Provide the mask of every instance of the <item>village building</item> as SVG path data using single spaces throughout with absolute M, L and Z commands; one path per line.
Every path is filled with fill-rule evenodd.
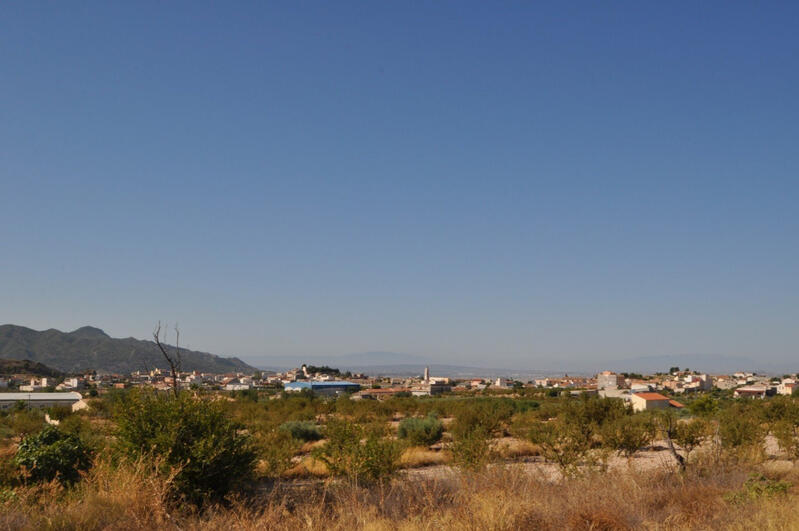
M 633 410 L 637 412 L 648 410 L 665 409 L 670 407 L 683 408 L 683 404 L 673 400 L 659 393 L 651 392 L 643 392 L 643 393 L 630 394 L 630 400 Z
M 603 371 L 597 375 L 597 389 L 606 389 L 610 390 L 624 387 L 625 383 L 625 379 L 623 375 L 615 373 L 611 371 Z
M 761 385 L 752 385 L 748 386 L 740 387 L 734 390 L 733 395 L 737 398 L 763 398 L 774 395 L 776 392 L 776 388 L 772 388 Z

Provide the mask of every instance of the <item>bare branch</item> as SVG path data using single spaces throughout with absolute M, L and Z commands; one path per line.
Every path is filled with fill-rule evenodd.
M 159 320 L 153 333 L 153 337 L 155 342 L 169 366 L 172 380 L 172 386 L 175 397 L 179 396 L 179 384 L 178 375 L 182 361 L 179 346 L 179 328 L 175 326 L 178 341 L 176 343 L 176 353 L 170 355 L 168 345 L 166 344 L 166 334 L 164 334 L 164 344 L 161 340 L 161 323 Z

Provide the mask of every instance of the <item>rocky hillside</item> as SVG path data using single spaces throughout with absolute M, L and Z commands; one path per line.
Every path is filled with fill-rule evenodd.
M 112 338 L 100 329 L 87 326 L 68 333 L 53 329 L 38 331 L 26 327 L 8 324 L 0 326 L 0 358 L 35 361 L 64 372 L 76 372 L 93 369 L 101 372 L 124 373 L 155 368 L 168 368 L 155 342 L 131 338 Z M 183 350 L 183 369 L 220 373 L 240 371 L 249 372 L 256 369 L 237 358 L 226 358 L 203 352 Z

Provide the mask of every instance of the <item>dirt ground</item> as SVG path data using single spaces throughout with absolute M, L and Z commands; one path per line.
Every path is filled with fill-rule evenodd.
M 676 466 L 675 460 L 668 449 L 666 441 L 656 441 L 651 447 L 638 452 L 630 459 L 613 454 L 607 461 L 609 471 L 620 472 L 631 469 L 640 472 L 659 470 L 673 470 Z M 516 466 L 531 474 L 537 475 L 551 481 L 559 480 L 563 476 L 558 466 L 554 463 L 549 463 L 539 456 L 533 456 L 507 462 L 495 464 L 491 466 Z M 442 479 L 455 474 L 456 470 L 450 465 L 439 465 L 407 470 L 401 472 L 409 479 Z M 766 465 L 775 470 L 788 470 L 794 467 L 792 460 L 780 459 L 781 453 L 775 438 L 770 435 L 766 438 L 765 445 L 766 455 L 771 458 Z M 701 448 L 694 451 L 698 453 L 710 450 Z

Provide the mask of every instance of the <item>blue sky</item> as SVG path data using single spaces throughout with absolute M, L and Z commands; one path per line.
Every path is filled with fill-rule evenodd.
M 407 352 L 436 362 L 529 368 L 601 359 L 706 353 L 780 362 L 794 359 L 799 342 L 797 212 L 799 193 L 799 10 L 793 2 L 763 6 L 728 3 L 483 3 L 453 2 L 117 3 L 19 3 L 0 6 L 0 322 L 68 330 L 90 323 L 115 336 L 148 337 L 156 320 L 178 321 L 188 346 L 262 363 L 270 356 L 333 356 L 372 350 Z

